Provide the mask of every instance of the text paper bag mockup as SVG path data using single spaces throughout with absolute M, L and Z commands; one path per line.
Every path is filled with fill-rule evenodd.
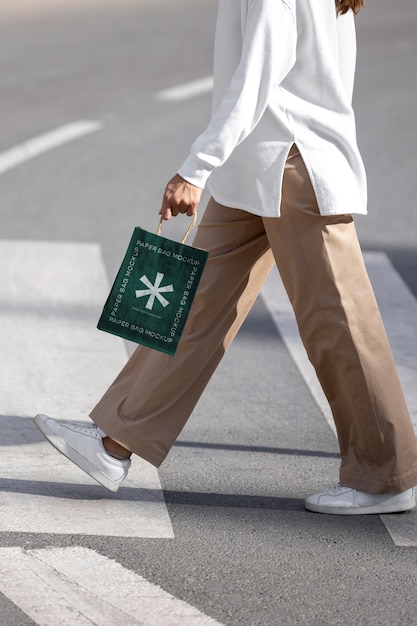
M 171 355 L 175 354 L 209 252 L 183 244 L 196 222 L 196 214 L 181 243 L 160 236 L 162 225 L 161 218 L 157 234 L 146 231 L 139 227 L 135 228 L 129 245 L 97 326 L 99 329 Z

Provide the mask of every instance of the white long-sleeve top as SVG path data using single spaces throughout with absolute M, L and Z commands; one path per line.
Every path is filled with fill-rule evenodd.
M 208 126 L 192 145 L 190 154 L 178 171 L 183 178 L 202 189 L 207 185 L 215 201 L 230 207 L 243 209 L 258 215 L 274 217 L 280 214 L 282 180 L 286 158 L 293 143 L 297 144 L 311 178 L 321 214 L 366 213 L 366 178 L 363 163 L 357 146 L 354 113 L 351 106 L 356 57 L 356 40 L 353 12 L 338 17 L 334 0 L 219 0 L 214 52 L 214 81 L 212 115 Z

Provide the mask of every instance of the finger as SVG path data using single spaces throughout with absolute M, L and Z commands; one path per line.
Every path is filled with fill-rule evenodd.
M 178 207 L 174 204 L 171 203 L 170 208 L 170 212 L 172 216 L 173 217 L 177 216 L 179 212 L 179 211 Z
M 172 215 L 171 206 L 166 203 L 164 203 L 161 208 L 159 212 L 159 213 L 165 221 L 171 219 Z
M 180 213 L 184 214 L 188 214 L 189 211 L 192 207 L 187 197 L 187 199 L 182 198 L 178 204 L 178 209 Z

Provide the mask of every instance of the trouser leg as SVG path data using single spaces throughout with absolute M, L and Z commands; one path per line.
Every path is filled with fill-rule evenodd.
M 290 157 L 283 186 L 282 216 L 279 220 L 265 219 L 265 228 L 281 275 L 295 313 L 302 340 L 332 409 L 338 435 L 342 459 L 340 477 L 341 484 L 374 493 L 405 490 L 417 483 L 417 448 L 415 436 L 372 288 L 368 278 L 351 216 L 320 216 L 312 187 L 300 155 L 296 153 Z
M 113 439 L 157 466 L 162 462 L 187 420 L 225 351 L 243 322 L 259 292 L 273 264 L 273 259 L 265 233 L 262 218 L 234 209 L 229 209 L 210 200 L 194 240 L 194 246 L 209 250 L 209 257 L 176 353 L 171 356 L 140 346 L 89 416 Z

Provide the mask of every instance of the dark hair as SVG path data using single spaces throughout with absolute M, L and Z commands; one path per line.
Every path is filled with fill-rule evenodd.
M 343 14 L 347 13 L 350 9 L 356 14 L 357 14 L 365 2 L 362 0 L 336 0 L 336 2 L 338 13 Z

